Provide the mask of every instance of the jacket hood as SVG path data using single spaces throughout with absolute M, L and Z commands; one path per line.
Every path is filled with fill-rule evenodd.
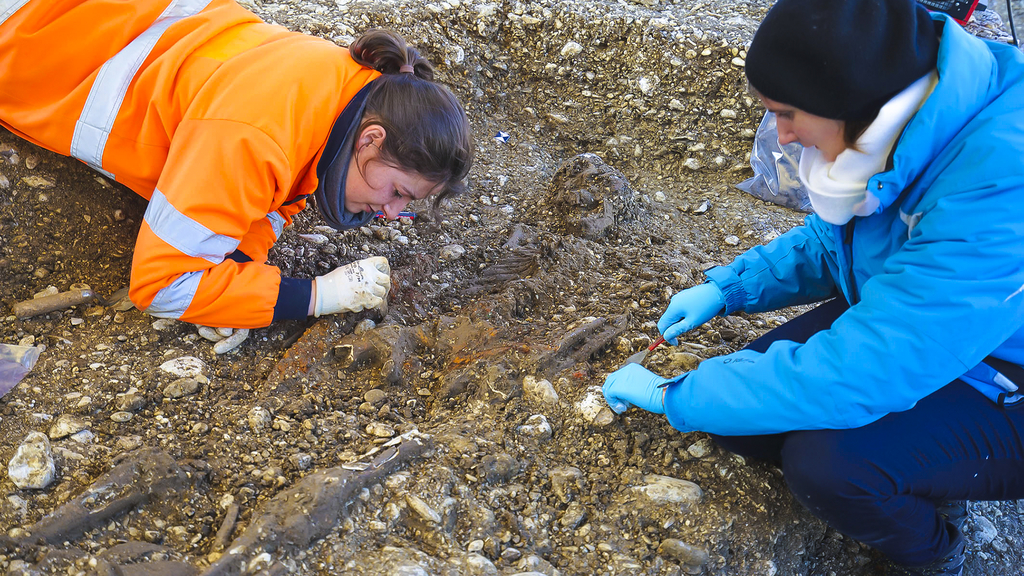
M 933 17 L 940 40 L 937 66 L 938 82 L 930 96 L 908 123 L 894 148 L 889 170 L 879 173 L 869 180 L 868 188 L 880 201 L 879 213 L 894 204 L 901 195 L 927 168 L 929 164 L 954 138 L 993 98 L 997 89 L 995 78 L 998 72 L 998 64 L 985 42 L 969 34 L 946 14 L 935 13 Z M 914 142 L 914 146 L 901 146 L 904 141 Z

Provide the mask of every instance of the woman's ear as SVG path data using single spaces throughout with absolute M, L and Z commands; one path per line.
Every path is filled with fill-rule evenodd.
M 366 146 L 372 145 L 378 148 L 382 145 L 383 141 L 386 136 L 386 130 L 378 124 L 370 124 L 364 128 L 358 137 L 356 143 L 356 150 L 361 149 Z

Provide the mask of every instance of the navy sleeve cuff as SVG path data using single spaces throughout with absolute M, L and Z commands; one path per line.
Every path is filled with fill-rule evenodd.
M 312 292 L 312 280 L 282 277 L 278 297 L 274 309 L 273 321 L 306 319 Z
M 251 262 L 252 258 L 247 255 L 239 250 L 237 249 L 230 254 L 226 255 L 225 259 L 229 259 L 239 263 Z

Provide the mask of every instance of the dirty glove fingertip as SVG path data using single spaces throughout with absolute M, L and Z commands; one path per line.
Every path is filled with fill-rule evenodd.
M 621 414 L 628 410 L 631 404 L 613 399 L 608 399 L 609 408 L 616 414 Z
M 390 274 L 390 266 L 389 262 L 386 257 L 377 256 L 369 258 L 370 261 L 375 268 L 381 272 L 385 274 Z

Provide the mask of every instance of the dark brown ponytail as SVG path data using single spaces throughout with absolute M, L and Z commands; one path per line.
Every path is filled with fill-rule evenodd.
M 469 123 L 464 110 L 454 95 L 445 86 L 434 83 L 434 67 L 399 35 L 388 30 L 369 30 L 349 46 L 350 54 L 357 63 L 382 72 L 367 97 L 360 133 L 366 126 L 376 124 L 384 128 L 387 134 L 380 149 L 382 161 L 406 171 L 414 172 L 442 186 L 434 199 L 434 208 L 444 199 L 464 192 L 463 181 L 472 164 L 474 151 Z M 413 73 L 402 72 L 402 66 L 412 66 Z
M 408 46 L 404 38 L 392 31 L 379 29 L 372 29 L 361 36 L 348 48 L 355 61 L 364 66 L 375 69 L 383 74 L 398 74 L 403 65 L 408 65 L 414 67 L 414 74 L 421 79 L 432 81 L 434 77 L 433 67 L 429 61 L 422 57 L 414 47 Z

